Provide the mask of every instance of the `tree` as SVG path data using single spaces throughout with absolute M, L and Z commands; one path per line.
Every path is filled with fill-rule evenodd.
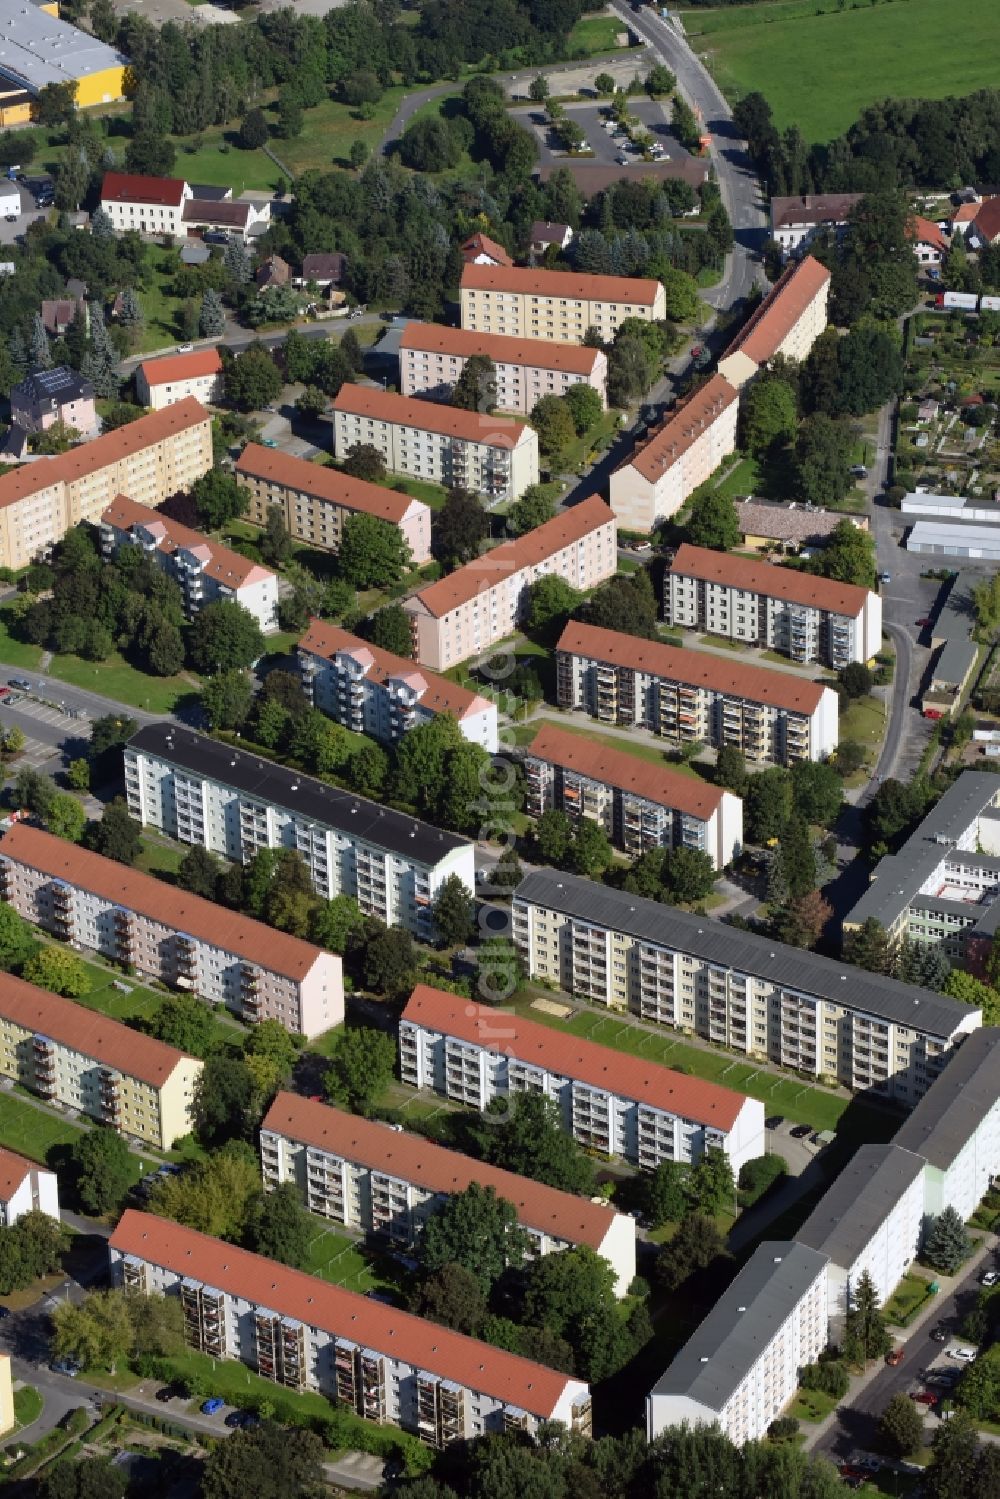
M 586 382 L 578 382 L 567 389 L 563 397 L 564 402 L 570 413 L 577 436 L 582 436 L 601 421 L 604 409 L 599 392 Z
M 364 744 L 352 755 L 346 768 L 345 779 L 362 796 L 380 796 L 388 776 L 389 766 L 388 757 L 380 745 L 373 743 Z
M 698 285 L 694 277 L 684 270 L 671 266 L 664 266 L 661 277 L 664 290 L 664 313 L 666 318 L 672 322 L 694 322 L 699 316 L 703 305 L 698 293 Z
M 343 955 L 356 937 L 364 930 L 365 920 L 355 899 L 344 893 L 320 904 L 312 913 L 309 938 L 332 952 Z
M 582 605 L 582 595 L 562 578 L 554 574 L 547 574 L 529 586 L 526 614 L 526 627 L 533 636 L 540 638 L 553 638 L 561 632 L 568 618 Z
M 373 515 L 358 512 L 349 515 L 343 524 L 338 559 L 338 568 L 342 578 L 358 589 L 383 588 L 399 581 L 412 558 L 411 550 L 400 528 Z
M 218 291 L 213 288 L 207 288 L 203 296 L 199 312 L 199 332 L 202 338 L 220 338 L 225 331 L 226 315 L 222 300 Z
M 125 1299 L 119 1291 L 100 1290 L 90 1293 L 79 1306 L 68 1301 L 57 1303 L 52 1312 L 52 1351 L 56 1358 L 74 1358 L 84 1367 L 90 1369 L 105 1369 L 114 1375 L 118 1365 L 126 1360 L 133 1344 L 132 1326 Z
M 208 604 L 198 612 L 191 624 L 189 636 L 189 648 L 193 667 L 204 674 L 250 667 L 264 653 L 264 640 L 256 618 L 238 603 L 227 600 L 218 600 Z
M 542 1326 L 571 1341 L 575 1326 L 601 1308 L 614 1305 L 614 1272 L 608 1262 L 589 1247 L 582 1245 L 548 1254 L 534 1261 L 530 1267 L 524 1292 L 524 1314 L 527 1322 Z
M 413 1296 L 411 1309 L 417 1314 L 468 1336 L 477 1336 L 486 1316 L 487 1304 L 477 1276 L 462 1264 L 447 1264 L 422 1277 Z
M 386 467 L 384 457 L 379 449 L 369 444 L 354 444 L 348 451 L 343 464 L 343 472 L 366 482 L 377 483 L 386 477 Z
M 686 527 L 687 539 L 694 545 L 724 551 L 735 549 L 740 545 L 742 535 L 733 499 L 718 489 L 703 487 L 697 491 L 693 497 Z
M 552 808 L 544 812 L 538 819 L 532 832 L 532 840 L 540 862 L 558 867 L 565 864 L 573 838 L 572 826 L 567 815 L 559 809 Z
M 828 763 L 815 761 L 799 761 L 791 768 L 791 777 L 793 810 L 807 823 L 829 828 L 837 821 L 843 801 L 843 790 L 842 783 L 834 767 Z
M 610 866 L 613 856 L 610 841 L 602 826 L 588 818 L 580 818 L 569 848 L 567 857 L 570 868 L 576 873 L 592 878 L 597 878 Z
M 765 374 L 741 392 L 740 409 L 740 445 L 754 458 L 766 458 L 774 448 L 794 438 L 798 426 L 795 393 L 791 385 L 783 378 Z
M 207 900 L 214 900 L 222 870 L 222 863 L 213 853 L 199 844 L 191 846 L 178 867 L 178 883 L 182 888 Z
M 923 1256 L 927 1263 L 941 1272 L 950 1275 L 954 1274 L 971 1252 L 972 1244 L 961 1216 L 952 1205 L 947 1205 L 935 1218 L 924 1247 Z
M 151 1035 L 191 1055 L 204 1058 L 215 1040 L 215 1028 L 211 1009 L 207 1003 L 192 994 L 178 993 L 163 998 L 153 1016 L 148 1020 L 146 1028 Z
M 554 458 L 574 440 L 575 428 L 572 414 L 564 398 L 549 394 L 541 397 L 531 411 L 529 419 L 538 435 L 539 445 L 543 453 Z
M 831 534 L 825 547 L 810 561 L 809 570 L 831 579 L 870 589 L 874 588 L 876 579 L 876 559 L 874 538 L 848 520 L 840 522 Z
M 118 714 L 111 713 L 95 719 L 92 724 L 90 737 L 87 747 L 87 757 L 91 768 L 92 780 L 95 785 L 100 785 L 106 780 L 120 773 L 121 749 L 137 731 L 139 726 L 136 720 Z
M 893 1345 L 879 1307 L 878 1293 L 869 1272 L 865 1270 L 861 1273 L 856 1285 L 849 1288 L 849 1301 L 843 1345 L 846 1356 L 862 1363 L 884 1357 Z
M 680 1224 L 676 1233 L 660 1252 L 656 1261 L 656 1275 L 668 1290 L 676 1290 L 693 1274 L 707 1269 L 727 1257 L 725 1241 L 712 1219 L 699 1213 L 690 1213 Z
M 233 1139 L 249 1139 L 263 1111 L 253 1077 L 243 1058 L 227 1050 L 208 1055 L 194 1085 L 192 1112 L 196 1134 L 203 1144 L 210 1148 L 224 1144 Z
M 487 1109 L 481 1123 L 474 1124 L 473 1129 L 482 1156 L 490 1163 L 526 1176 L 561 1190 L 586 1194 L 593 1188 L 593 1168 L 573 1138 L 563 1130 L 557 1105 L 537 1094 L 520 1093 L 507 1099 L 495 1100 Z
M 411 987 L 416 960 L 412 939 L 408 931 L 400 928 L 389 928 L 378 932 L 366 945 L 363 963 L 364 982 L 372 991 L 392 997 L 398 996 Z
M 294 1183 L 286 1182 L 258 1198 L 251 1211 L 246 1236 L 247 1247 L 268 1258 L 302 1270 L 307 1265 L 312 1231 L 310 1218 L 300 1205 L 297 1188 Z
M 744 806 L 746 838 L 752 843 L 763 844 L 780 836 L 791 814 L 792 803 L 790 774 L 783 767 L 773 767 L 749 777 Z
M 275 400 L 282 388 L 282 377 L 272 356 L 262 344 L 255 343 L 239 355 L 225 362 L 223 376 L 225 401 L 239 411 L 247 412 L 262 409 Z
M 821 507 L 833 507 L 846 495 L 852 484 L 850 470 L 853 448 L 853 438 L 848 426 L 821 412 L 815 412 L 805 418 L 799 427 L 794 450 L 794 484 L 797 497 Z M 827 547 L 817 560 L 825 559 Z
M 868 917 L 860 927 L 845 933 L 843 945 L 843 957 L 846 962 L 874 973 L 890 974 L 893 966 L 892 946 L 885 928 L 873 917 Z
M 658 897 L 669 903 L 693 903 L 703 899 L 711 893 L 714 886 L 716 875 L 711 857 L 704 851 L 679 845 L 664 852 L 661 874 L 662 894 Z
M 743 753 L 733 745 L 723 745 L 718 749 L 713 778 L 716 785 L 728 790 L 741 797 L 745 794 L 749 780 Z
M 355 171 L 360 171 L 369 158 L 370 151 L 366 142 L 359 138 L 352 141 L 349 151 L 349 163 Z
M 940 947 L 932 947 L 904 938 L 897 945 L 894 959 L 893 974 L 899 981 L 919 987 L 935 989 L 944 992 L 951 972 L 951 965 L 946 955 Z
M 413 653 L 413 642 L 410 618 L 399 604 L 389 604 L 376 611 L 369 622 L 366 631 L 367 638 L 375 645 L 383 650 L 404 658 L 411 658 Z
M 51 833 L 68 841 L 79 842 L 87 822 L 86 812 L 77 798 L 68 793 L 58 793 L 53 799 L 45 823 L 46 829 Z
M 77 998 L 87 993 L 92 986 L 90 977 L 82 960 L 66 948 L 42 945 L 26 961 L 23 968 L 23 976 L 27 981 L 56 994 L 71 998 Z
M 891 1399 L 879 1419 L 879 1437 L 884 1447 L 892 1457 L 904 1458 L 915 1454 L 923 1444 L 923 1422 L 919 1407 L 907 1394 L 901 1393 Z
M 0 969 L 7 972 L 19 972 L 36 951 L 37 945 L 30 928 L 10 904 L 0 902 Z
M 268 506 L 264 529 L 259 538 L 260 556 L 273 567 L 280 567 L 288 561 L 293 549 L 293 541 L 285 519 L 282 507 L 275 504 Z
M 543 102 L 549 97 L 549 90 L 547 80 L 543 74 L 539 73 L 533 78 L 529 87 L 529 98 L 534 102 Z
M 869 667 L 863 662 L 851 662 L 838 672 L 838 682 L 850 700 L 856 700 L 866 697 L 871 693 L 874 682 L 874 676 Z
M 439 116 L 430 116 L 417 119 L 407 126 L 399 142 L 399 156 L 404 165 L 416 171 L 436 173 L 457 166 L 461 156 L 461 144 L 455 132 L 449 128 L 448 122 Z
M 470 938 L 474 929 L 474 898 L 459 876 L 451 875 L 441 884 L 435 897 L 432 908 L 433 926 L 438 943 L 445 948 L 461 945 Z
M 943 992 L 960 1002 L 982 1009 L 983 1013 L 983 1023 L 990 1026 L 1000 1024 L 1000 991 L 964 971 L 956 969 L 950 972 L 943 986 Z
M 576 612 L 575 617 L 599 628 L 610 628 L 620 632 L 650 639 L 657 637 L 658 613 L 657 604 L 649 574 L 643 568 L 628 576 L 615 576 L 595 590 L 591 596 Z
M 446 1265 L 457 1264 L 474 1276 L 483 1295 L 488 1296 L 494 1284 L 508 1269 L 520 1267 L 528 1254 L 529 1238 L 519 1225 L 516 1206 L 496 1194 L 494 1188 L 473 1183 L 463 1191 L 450 1196 L 443 1207 L 427 1219 L 421 1242 L 421 1261 L 428 1271 L 443 1270 Z
M 489 533 L 489 518 L 478 498 L 466 489 L 456 488 L 449 491 L 444 504 L 432 518 L 432 547 L 435 557 L 448 569 L 469 562 L 478 555 L 481 543 Z
M 263 1421 L 259 1427 L 236 1430 L 207 1455 L 200 1477 L 201 1499 L 244 1499 L 251 1493 L 255 1499 L 313 1499 L 323 1491 L 322 1463 L 324 1450 L 321 1438 L 310 1430 Z
M 818 890 L 811 890 L 800 896 L 789 899 L 786 904 L 772 913 L 772 929 L 777 939 L 791 946 L 813 949 L 833 916 L 833 908 Z
M 237 1242 L 243 1242 L 252 1211 L 261 1193 L 260 1173 L 254 1152 L 246 1141 L 232 1140 L 204 1160 L 191 1165 L 184 1171 L 160 1179 L 153 1188 L 149 1204 L 155 1212 L 200 1232 Z
M 452 390 L 451 403 L 454 407 L 480 413 L 492 413 L 498 405 L 496 367 L 490 356 L 474 354 L 467 359 Z
M 199 525 L 207 531 L 219 530 L 230 521 L 245 514 L 248 508 L 248 495 L 246 490 L 238 484 L 234 475 L 218 468 L 213 468 L 196 480 L 191 487 L 190 494 L 196 508 Z
M 733 1204 L 735 1197 L 735 1183 L 731 1163 L 727 1155 L 721 1148 L 708 1147 L 694 1165 L 688 1178 L 687 1189 L 689 1198 L 695 1210 L 709 1216 L 715 1215 Z
M 391 1082 L 395 1065 L 395 1044 L 389 1035 L 369 1027 L 354 1027 L 343 1031 L 337 1040 L 325 1082 L 328 1095 L 333 1101 L 344 1103 L 355 1112 L 366 1114 Z
M 224 729 L 229 730 L 242 728 L 248 718 L 254 698 L 252 681 L 244 670 L 235 669 L 228 671 L 220 672 L 203 684 L 201 696 L 201 707 L 212 730 Z
M 687 1168 L 677 1162 L 666 1160 L 660 1162 L 654 1170 L 642 1178 L 645 1211 L 655 1229 L 669 1222 L 680 1222 L 688 1212 L 690 1206 L 687 1186 L 689 1173 Z
M 51 368 L 52 362 L 48 334 L 40 312 L 36 312 L 33 316 L 29 344 L 29 359 L 32 370 L 43 370 Z
M 556 503 L 541 484 L 528 486 L 517 500 L 510 505 L 506 518 L 507 529 L 515 536 L 523 535 L 554 517 Z M 550 574 L 544 581 L 563 581 Z
M 49 815 L 57 793 L 55 785 L 50 777 L 30 766 L 24 766 L 18 773 L 15 781 L 14 788 L 17 806 L 26 809 L 36 817 L 44 821 Z
M 48 84 L 41 88 L 36 96 L 33 114 L 36 124 L 47 127 L 56 127 L 68 124 L 74 118 L 76 107 L 76 83 L 72 81 L 61 84 Z
M 270 133 L 266 119 L 262 111 L 258 108 L 253 108 L 246 113 L 241 122 L 238 133 L 238 142 L 241 148 L 247 150 L 255 150 L 267 144 Z
M 977 1483 L 976 1469 L 980 1448 L 977 1432 L 972 1417 L 960 1408 L 951 1412 L 951 1420 L 940 1423 L 932 1441 L 932 1458 L 923 1476 L 922 1487 L 927 1499 L 974 1499 L 979 1494 L 984 1499 L 995 1499 L 995 1493 L 981 1489 Z
M 125 1140 L 113 1129 L 99 1125 L 84 1134 L 71 1146 L 70 1157 L 75 1170 L 77 1193 L 85 1211 L 97 1215 L 112 1213 L 119 1209 L 136 1176 L 135 1165 Z
M 784 887 L 793 899 L 798 899 L 816 887 L 816 861 L 808 825 L 801 816 L 792 816 L 779 837 L 778 860 Z

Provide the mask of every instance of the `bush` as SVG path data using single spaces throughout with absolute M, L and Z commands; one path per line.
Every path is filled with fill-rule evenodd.
M 800 1423 L 796 1418 L 785 1416 L 771 1422 L 767 1430 L 768 1437 L 773 1440 L 784 1440 L 792 1438 L 798 1433 Z
M 831 1359 L 805 1365 L 800 1372 L 800 1384 L 802 1388 L 822 1392 L 837 1400 L 845 1396 L 849 1387 L 849 1379 L 846 1369 L 839 1361 Z
M 773 1154 L 767 1154 L 746 1162 L 740 1170 L 738 1184 L 745 1206 L 749 1206 L 763 1196 L 775 1181 L 787 1173 L 787 1162 L 780 1156 Z

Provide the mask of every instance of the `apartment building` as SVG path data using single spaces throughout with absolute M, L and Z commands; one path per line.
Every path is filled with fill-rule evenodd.
M 882 858 L 871 873 L 869 887 L 842 921 L 845 935 L 873 919 L 883 926 L 894 946 L 904 940 L 924 946 L 940 948 L 951 963 L 982 975 L 1000 924 L 1000 781 L 993 775 L 970 770 L 958 777 L 896 853 Z
M 922 1238 L 924 1214 L 924 1158 L 894 1144 L 862 1144 L 834 1181 L 796 1235 L 797 1241 L 827 1258 L 827 1310 L 830 1342 L 840 1344 L 855 1290 L 862 1275 L 867 1273 L 875 1286 L 880 1306 L 887 1302 L 917 1256 Z
M 449 400 L 468 358 L 475 356 L 489 358 L 495 366 L 498 408 L 528 415 L 544 395 L 563 396 L 573 385 L 585 383 L 595 390 L 606 407 L 607 357 L 602 349 L 472 331 L 413 321 L 407 324 L 400 340 L 400 392 L 405 396 L 428 396 L 437 400 Z
M 223 376 L 222 363 L 217 348 L 213 347 L 141 362 L 135 371 L 136 391 L 140 403 L 157 411 L 188 398 L 193 398 L 204 404 L 215 404 L 221 399 L 223 391 Z
M 158 1150 L 169 1150 L 177 1139 L 191 1132 L 194 1083 L 204 1063 L 154 1038 L 4 972 L 0 976 L 0 1074 L 54 1104 L 80 1112 Z
M 830 272 L 813 257 L 809 255 L 789 265 L 719 361 L 718 372 L 739 390 L 779 354 L 790 360 L 802 363 L 827 325 Z
M 573 994 L 681 1032 L 686 1031 L 752 1059 L 766 1061 L 912 1107 L 937 1078 L 954 1048 L 981 1025 L 981 1012 L 961 1002 L 798 949 L 569 874 L 540 870 L 528 875 L 513 893 L 513 937 L 528 973 Z M 916 1154 L 918 1147 L 898 1139 Z
M 521 1018 L 508 1011 L 472 1004 L 466 999 L 418 983 L 404 1009 L 399 1028 L 401 1081 L 417 1088 L 429 1088 L 467 1106 L 483 1111 L 493 1099 L 519 1092 L 539 1092 L 557 1104 L 564 1128 L 583 1146 L 601 1155 L 618 1156 L 649 1171 L 665 1160 L 693 1163 L 709 1148 L 723 1149 L 737 1175 L 743 1163 L 765 1152 L 763 1104 L 744 1095 Z
M 621 323 L 629 317 L 658 322 L 665 317 L 665 292 L 662 284 L 652 279 L 597 275 L 523 267 L 465 264 L 460 281 L 460 319 L 463 330 L 582 345 L 587 329 L 596 329 L 604 343 L 611 343 Z
M 680 648 L 570 620 L 556 645 L 557 697 L 560 707 L 583 709 L 602 721 L 623 725 L 638 724 L 679 745 L 690 743 L 737 747 L 752 763 L 770 762 L 789 765 L 805 759 L 824 760 L 838 743 L 838 700 L 833 688 L 789 673 L 724 660 L 720 655 Z
M 209 603 L 222 601 L 235 602 L 252 615 L 265 635 L 278 629 L 278 581 L 275 572 L 157 511 L 120 494 L 100 516 L 101 550 L 109 558 L 124 547 L 138 547 L 178 584 L 182 592 L 186 616 L 190 619 Z
M 264 1185 L 267 1190 L 291 1181 L 308 1211 L 356 1231 L 377 1235 L 406 1250 L 417 1244 L 428 1218 L 442 1209 L 450 1197 L 476 1184 L 515 1206 L 518 1222 L 527 1235 L 532 1258 L 583 1244 L 602 1256 L 614 1270 L 616 1295 L 623 1298 L 636 1272 L 635 1221 L 598 1200 L 588 1200 L 489 1165 L 378 1121 L 368 1120 L 291 1092 L 278 1093 L 262 1123 L 260 1145 Z
M 442 883 L 456 874 L 471 892 L 475 888 L 474 847 L 470 841 L 344 790 L 165 721 L 144 725 L 125 747 L 125 781 L 130 813 L 144 823 L 181 842 L 200 845 L 235 862 L 247 863 L 260 848 L 288 847 L 297 850 L 305 861 L 318 894 L 329 900 L 342 892 L 356 898 L 362 911 L 390 925 L 400 925 L 426 941 L 433 935 L 432 904 Z
M 498 712 L 496 704 L 466 688 L 326 622 L 313 618 L 307 632 L 298 643 L 297 656 L 304 690 L 312 704 L 349 729 L 367 734 L 385 744 L 397 743 L 404 733 L 445 713 L 453 716 L 464 738 L 494 754 L 498 751 Z
M 610 503 L 622 527 L 648 533 L 659 521 L 676 513 L 699 485 L 706 481 L 726 456 L 735 451 L 739 393 L 720 375 L 716 374 L 665 417 L 665 421 L 610 476 Z
M 112 1284 L 143 1294 L 179 1297 L 188 1345 L 217 1359 L 238 1359 L 263 1377 L 294 1391 L 316 1390 L 376 1424 L 400 1426 L 436 1447 L 492 1432 L 535 1431 L 540 1421 L 556 1420 L 583 1436 L 591 1434 L 591 1400 L 587 1384 L 400 1310 L 152 1214 L 127 1209 L 108 1242 Z
M 453 488 L 460 487 L 485 495 L 491 503 L 518 499 L 525 489 L 539 480 L 538 437 L 531 426 L 502 416 L 488 415 L 411 398 L 371 387 L 345 384 L 332 403 L 334 455 L 342 461 L 356 445 L 376 447 L 389 471 Z
M 852 210 L 863 197 L 857 193 L 845 193 L 780 197 L 773 197 L 770 204 L 771 222 L 771 237 L 781 248 L 783 259 L 804 249 L 821 235 L 832 234 L 839 239 L 846 228 Z
M 324 466 L 254 443 L 246 444 L 234 468 L 236 478 L 249 497 L 247 517 L 254 524 L 265 526 L 270 507 L 278 506 L 292 537 L 320 550 L 336 553 L 339 549 L 343 525 L 354 514 L 367 514 L 400 528 L 415 564 L 422 565 L 431 559 L 431 510 L 427 505 L 403 493 L 357 479 Z
M 168 235 L 184 237 L 183 212 L 185 202 L 193 196 L 191 187 L 181 179 L 114 172 L 106 172 L 102 183 L 100 205 L 117 232 L 132 230 L 151 235 Z
M 552 808 L 565 812 L 574 823 L 588 817 L 602 827 L 614 845 L 634 858 L 651 848 L 687 847 L 707 854 L 716 870 L 728 865 L 741 852 L 743 832 L 742 801 L 730 792 L 697 781 L 678 772 L 642 761 L 626 751 L 607 748 L 546 722 L 526 750 L 527 810 L 535 818 Z
M 924 1096 L 894 1137 L 894 1145 L 918 1155 L 925 1161 L 923 1210 L 926 1226 L 947 1206 L 952 1206 L 967 1220 L 1000 1176 L 1000 1028 L 992 1027 L 973 1031 L 955 1053 L 931 1089 Z
M 678 548 L 664 578 L 664 619 L 678 628 L 710 632 L 745 644 L 775 650 L 802 664 L 819 663 L 838 670 L 852 662 L 866 662 L 880 650 L 882 629 L 882 600 L 874 591 L 855 585 L 842 583 L 771 563 L 720 552 L 684 543 Z
M 0 1149 L 0 1226 L 10 1228 L 29 1211 L 41 1211 L 59 1223 L 60 1213 L 57 1176 L 54 1172 L 8 1149 Z
M 141 504 L 157 507 L 168 497 L 186 489 L 213 466 L 210 414 L 193 398 L 163 411 L 149 414 L 56 457 L 40 459 L 0 475 L 0 564 L 14 569 L 25 567 L 79 522 L 96 523 L 118 494 L 127 494 Z
M 817 1359 L 827 1343 L 826 1291 L 827 1257 L 794 1241 L 762 1243 L 647 1395 L 647 1438 L 651 1441 L 667 1429 L 685 1422 L 693 1426 L 717 1424 L 736 1446 L 764 1438 L 771 1423 L 797 1393 L 799 1369 Z
M 162 983 L 223 1006 L 247 1023 L 275 1018 L 289 1031 L 311 1037 L 341 1023 L 345 1014 L 341 957 L 150 876 L 23 823 L 16 823 L 0 842 L 0 894 L 22 917 L 74 947 L 93 952 Z
M 402 605 L 411 618 L 415 658 L 424 665 L 440 672 L 492 647 L 512 633 L 520 622 L 529 587 L 543 576 L 557 575 L 579 590 L 589 590 L 617 571 L 617 525 L 613 512 L 601 498 L 594 495 L 511 542 L 504 543 L 406 599 Z

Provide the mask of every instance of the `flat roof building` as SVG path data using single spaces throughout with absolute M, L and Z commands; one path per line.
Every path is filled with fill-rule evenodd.
M 185 1340 L 193 1349 L 221 1359 L 240 1359 L 264 1377 L 293 1390 L 317 1390 L 375 1424 L 401 1426 L 437 1447 L 492 1432 L 521 1430 L 532 1434 L 541 1421 L 557 1420 L 581 1435 L 591 1435 L 590 1388 L 580 1381 L 385 1304 L 154 1215 L 128 1209 L 108 1241 L 112 1284 L 146 1295 L 163 1294 L 179 1297 L 183 1311 Z
M 36 99 L 46 86 L 74 84 L 76 105 L 80 108 L 113 102 L 124 97 L 129 60 L 122 52 L 63 20 L 42 5 L 0 0 L 0 27 L 4 40 L 0 53 L 0 122 L 5 127 L 24 123 L 36 117 Z
M 1000 526 L 969 524 L 959 521 L 928 520 L 920 519 L 913 525 L 906 538 L 905 544 L 907 551 L 924 555 L 948 557 L 988 563 L 995 566 L 1000 560 Z
M 539 870 L 528 875 L 513 892 L 513 937 L 529 974 L 612 1010 L 630 1011 L 645 1021 L 694 1034 L 730 1050 L 890 1099 L 911 1108 L 938 1077 L 952 1050 L 981 1025 L 981 1011 L 954 1000 L 671 907 L 570 874 Z
M 619 725 L 640 725 L 679 745 L 687 743 L 735 746 L 751 761 L 791 764 L 800 759 L 823 759 L 836 748 L 838 737 L 838 703 L 834 689 L 791 673 L 727 661 L 721 655 L 677 647 L 570 620 L 556 646 L 556 685 L 559 707 L 582 709 L 600 720 Z
M 344 1015 L 342 964 L 338 955 L 141 872 L 19 821 L 0 839 L 0 895 L 24 918 L 77 948 L 98 952 L 111 961 L 225 1007 L 247 1023 L 275 1018 L 290 1031 L 311 1037 L 341 1023 Z
M 662 424 L 636 448 L 632 455 L 613 471 L 610 480 L 610 503 L 622 527 L 648 533 L 664 518 L 674 515 L 694 492 L 735 449 L 739 393 L 717 373 L 666 416 Z
M 632 317 L 655 322 L 665 318 L 665 292 L 661 283 L 652 279 L 466 263 L 460 282 L 461 327 L 466 330 L 581 345 L 589 328 L 597 329 L 604 343 L 611 342 L 621 322 Z
M 749 498 L 735 502 L 736 514 L 744 548 L 756 551 L 778 549 L 794 555 L 807 547 L 821 547 L 827 543 L 832 533 L 845 519 L 850 519 L 860 530 L 869 531 L 868 519 L 864 517 L 849 517 L 811 505 L 794 502 L 785 504 L 759 501 Z
M 265 1188 L 271 1189 L 285 1182 L 294 1183 L 307 1210 L 357 1231 L 376 1234 L 408 1249 L 418 1242 L 428 1218 L 443 1208 L 450 1197 L 476 1184 L 516 1207 L 518 1223 L 528 1235 L 532 1257 L 584 1244 L 607 1260 L 615 1272 L 617 1297 L 625 1296 L 636 1271 L 635 1221 L 604 1203 L 574 1195 L 484 1163 L 426 1139 L 289 1092 L 279 1092 L 262 1123 L 260 1147 Z
M 523 1091 L 540 1092 L 558 1105 L 564 1127 L 581 1145 L 602 1155 L 617 1156 L 650 1171 L 666 1159 L 694 1163 L 709 1148 L 723 1149 L 737 1175 L 743 1163 L 764 1152 L 764 1105 L 737 1092 L 548 1027 L 494 1007 L 472 1004 L 464 998 L 418 983 L 404 1009 L 399 1028 L 401 1078 L 405 1084 L 433 1090 L 481 1111 L 494 1099 Z
M 830 284 L 830 271 L 813 257 L 809 255 L 788 266 L 719 361 L 718 372 L 739 389 L 779 354 L 801 363 L 827 325 L 827 308 Z
M 317 892 L 327 900 L 343 892 L 356 898 L 362 911 L 390 925 L 401 925 L 426 941 L 433 933 L 431 905 L 441 884 L 452 875 L 458 876 L 470 892 L 474 889 L 474 846 L 469 840 L 433 827 L 421 820 L 169 722 L 154 722 L 141 727 L 125 747 L 125 779 L 130 812 L 141 821 L 182 842 L 199 845 L 241 864 L 261 848 L 294 847 L 303 855 Z
M 881 649 L 882 599 L 872 590 L 852 584 L 842 583 L 787 567 L 686 544 L 679 546 L 664 577 L 664 619 L 676 627 L 705 631 L 749 645 L 767 647 L 804 664 L 818 662 L 838 670 L 851 662 L 866 662 Z
M 496 405 L 502 410 L 528 415 L 544 395 L 563 396 L 570 387 L 583 382 L 595 390 L 606 407 L 607 357 L 603 350 L 533 338 L 520 338 L 413 321 L 404 328 L 399 344 L 401 394 L 405 396 L 427 396 L 439 400 L 449 400 L 468 358 L 475 356 L 487 357 L 493 362 L 496 374 Z
M 602 826 L 613 843 L 633 857 L 651 848 L 688 847 L 706 853 L 717 871 L 729 863 L 741 852 L 743 833 L 742 801 L 733 794 L 665 767 L 655 766 L 623 750 L 606 747 L 546 722 L 526 749 L 527 811 L 536 818 L 552 807 L 565 812 L 573 822 L 588 817 Z

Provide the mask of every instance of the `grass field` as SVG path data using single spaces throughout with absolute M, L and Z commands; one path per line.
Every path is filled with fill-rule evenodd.
M 184 847 L 163 844 L 152 838 L 147 838 L 142 841 L 141 851 L 136 861 L 136 867 L 147 873 L 164 873 L 175 874 L 184 858 L 187 851 Z
M 13 1399 L 14 1407 L 14 1413 L 18 1426 L 23 1428 L 32 1424 L 40 1416 L 43 1406 L 43 1398 L 37 1389 L 32 1386 L 24 1385 L 14 1393 Z
M 735 498 L 754 494 L 758 492 L 760 480 L 756 461 L 750 457 L 736 463 L 723 481 L 715 486 L 717 492 L 729 498 Z
M 669 759 L 665 750 L 637 739 L 634 743 L 622 737 L 605 734 L 562 719 L 547 717 L 516 726 L 513 732 L 515 741 L 519 745 L 528 745 L 543 726 L 551 724 L 566 732 L 586 738 L 604 747 L 619 750 L 645 762 L 689 776 L 699 781 L 704 780 L 693 766 Z
M 28 670 L 37 670 L 43 653 L 42 648 L 38 646 L 24 643 L 13 638 L 8 629 L 9 610 L 0 609 L 0 661 L 11 666 Z
M 910 1271 L 904 1277 L 883 1309 L 887 1322 L 906 1327 L 916 1312 L 928 1298 L 931 1275 L 923 1276 Z
M 853 740 L 872 750 L 880 745 L 885 735 L 886 703 L 874 695 L 853 701 L 839 719 L 839 735 L 841 742 Z
M 835 1409 L 839 1403 L 836 1398 L 824 1392 L 800 1388 L 792 1402 L 783 1414 L 799 1420 L 809 1422 L 820 1422 Z
M 904 0 L 875 4 L 865 0 L 849 0 L 840 11 L 831 0 L 769 0 L 753 6 L 687 11 L 682 15 L 687 34 L 700 55 L 706 56 L 715 77 L 731 101 L 754 89 L 765 94 L 780 130 L 795 123 L 809 142 L 829 140 L 846 130 L 868 105 L 885 97 L 943 98 L 994 85 L 997 57 L 995 8 L 982 0 Z
M 590 55 L 627 49 L 618 48 L 617 35 L 625 29 L 621 21 L 611 16 L 593 16 L 579 19 L 573 27 L 568 38 L 567 45 L 568 55 L 572 57 L 577 51 L 583 50 Z
M 191 695 L 196 689 L 181 676 L 159 677 L 144 674 L 133 667 L 116 652 L 100 663 L 86 661 L 76 655 L 56 655 L 49 669 L 49 676 L 82 689 L 103 694 L 117 701 L 154 713 L 171 713 L 183 697 Z
M 73 1144 L 79 1138 L 80 1128 L 52 1117 L 14 1094 L 0 1093 L 0 1144 L 35 1160 L 44 1161 L 49 1150 L 56 1145 Z

